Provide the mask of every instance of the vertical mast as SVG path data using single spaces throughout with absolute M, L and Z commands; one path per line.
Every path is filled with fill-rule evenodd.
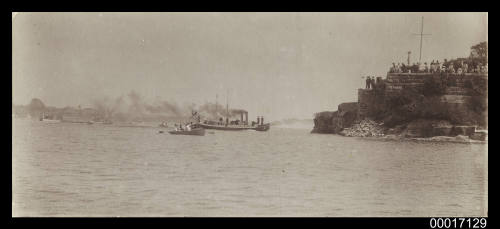
M 420 41 L 420 49 L 419 62 L 421 62 L 422 47 L 423 29 L 424 24 L 423 23 L 424 17 L 422 16 L 421 28 L 421 32 L 420 37 L 421 38 Z
M 227 89 L 226 102 L 226 112 L 227 118 L 229 118 L 228 105 L 228 91 Z
M 419 62 L 421 62 L 422 47 L 423 41 L 423 36 L 429 35 L 433 35 L 431 34 L 425 34 L 423 33 L 424 23 L 424 18 L 422 15 L 421 20 L 421 29 L 420 34 L 413 34 L 416 35 L 420 36 L 420 51 Z
M 219 116 L 218 115 L 218 94 L 216 94 L 216 104 L 215 109 L 216 107 L 215 112 L 216 116 Z M 217 118 L 219 117 L 215 117 Z

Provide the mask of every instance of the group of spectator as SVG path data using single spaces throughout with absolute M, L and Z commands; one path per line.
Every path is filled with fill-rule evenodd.
M 488 63 L 482 64 L 484 63 L 473 61 L 447 61 L 446 58 L 443 62 L 439 62 L 439 60 L 433 61 L 429 64 L 426 62 L 422 64 L 421 62 L 410 65 L 406 65 L 403 63 L 397 63 L 399 64 L 392 63 L 392 67 L 390 69 L 390 73 L 449 73 L 453 74 L 476 73 L 488 73 Z
M 378 84 L 382 79 L 382 77 L 368 76 L 366 78 L 366 84 L 365 88 L 367 89 L 371 89 L 375 88 L 376 84 Z

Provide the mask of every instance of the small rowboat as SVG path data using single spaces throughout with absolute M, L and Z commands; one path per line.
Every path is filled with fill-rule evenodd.
M 185 130 L 169 131 L 170 134 L 179 135 L 189 135 L 204 136 L 205 134 L 205 129 L 201 128 L 196 128 L 189 130 Z

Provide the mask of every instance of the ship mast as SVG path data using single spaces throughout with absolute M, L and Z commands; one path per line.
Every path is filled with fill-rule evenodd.
M 228 105 L 228 91 L 227 89 L 226 100 L 226 112 L 227 118 L 229 118 Z
M 215 110 L 216 116 L 218 116 L 218 94 L 216 94 L 216 104 L 215 108 L 217 108 Z M 217 118 L 219 117 L 215 117 Z

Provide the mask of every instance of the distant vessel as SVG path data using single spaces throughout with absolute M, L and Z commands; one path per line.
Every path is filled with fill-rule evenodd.
M 248 120 L 248 112 L 243 110 L 239 111 L 241 118 L 240 120 L 229 121 L 229 112 L 228 103 L 226 103 L 226 116 L 225 123 L 223 118 L 221 116 L 218 121 L 214 121 L 206 120 L 202 123 L 199 123 L 199 125 L 206 129 L 225 130 L 231 131 L 246 130 L 266 131 L 270 129 L 270 123 L 264 124 L 264 120 L 263 116 L 257 116 L 257 122 L 252 121 L 251 125 L 249 125 Z M 216 102 L 216 110 L 217 108 L 217 100 Z
M 61 120 L 55 119 L 53 119 L 53 116 L 49 115 L 45 115 L 45 113 L 42 113 L 42 115 L 39 120 L 39 121 L 43 122 L 52 123 L 57 123 L 61 122 Z
M 51 119 L 49 119 L 41 118 L 40 121 L 50 123 L 57 123 L 61 122 L 61 120 Z
M 104 124 L 104 125 L 108 124 L 112 124 L 112 121 L 108 120 L 100 121 L 96 121 L 91 120 L 87 121 L 70 121 L 73 123 L 86 123 L 90 125 L 91 124 Z

